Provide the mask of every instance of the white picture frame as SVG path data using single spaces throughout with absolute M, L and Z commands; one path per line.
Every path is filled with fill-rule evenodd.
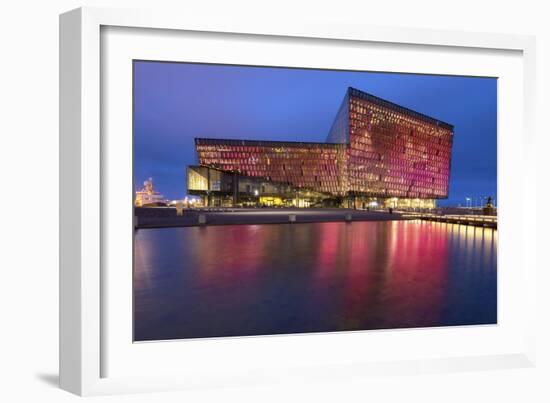
M 337 362 L 328 355 L 311 362 L 306 354 L 291 363 L 266 361 L 262 373 L 247 371 L 246 362 L 236 369 L 199 365 L 199 355 L 214 347 L 220 355 L 229 348 L 257 356 L 269 349 L 306 348 L 314 337 L 317 348 L 324 346 L 329 350 L 332 342 L 361 343 L 366 334 L 338 335 L 323 339 L 313 335 L 247 338 L 225 342 L 213 340 L 191 344 L 165 343 L 162 354 L 184 348 L 189 360 L 180 366 L 181 372 L 162 373 L 157 376 L 129 374 L 106 370 L 105 361 L 118 347 L 106 333 L 110 311 L 105 284 L 105 247 L 102 227 L 105 223 L 104 208 L 110 188 L 105 178 L 109 176 L 106 147 L 116 146 L 101 135 L 109 129 L 102 119 L 102 94 L 109 90 L 102 78 L 102 31 L 105 27 L 164 30 L 225 35 L 251 35 L 259 40 L 283 38 L 333 40 L 332 47 L 344 43 L 376 43 L 380 45 L 427 46 L 439 49 L 470 49 L 480 54 L 493 51 L 511 51 L 520 53 L 522 74 L 516 87 L 522 109 L 517 123 L 522 135 L 518 136 L 522 165 L 517 175 L 522 189 L 534 189 L 536 184 L 534 115 L 535 69 L 535 40 L 528 36 L 375 27 L 308 21 L 298 24 L 287 22 L 236 20 L 217 21 L 148 10 L 125 10 L 94 8 L 81 8 L 61 15 L 60 20 L 60 384 L 63 389 L 81 395 L 88 395 L 167 390 L 230 384 L 241 385 L 286 381 L 297 378 L 328 379 L 384 373 L 393 374 L 533 366 L 535 362 L 535 319 L 528 314 L 534 312 L 537 268 L 535 242 L 528 242 L 523 235 L 536 233 L 534 220 L 523 219 L 535 215 L 535 206 L 521 203 L 515 219 L 506 220 L 506 195 L 499 194 L 499 205 L 503 211 L 503 224 L 499 210 L 499 230 L 514 231 L 523 242 L 513 252 L 521 269 L 522 282 L 516 285 L 524 301 L 521 305 L 525 320 L 514 328 L 514 334 L 521 332 L 522 342 L 515 340 L 497 353 L 470 350 L 463 354 L 456 351 L 447 354 L 443 345 L 438 354 L 416 358 L 395 356 L 390 360 L 374 362 L 362 360 Z M 400 339 L 430 338 L 431 344 L 443 337 L 441 332 L 416 334 L 398 331 Z M 184 369 L 195 365 L 202 369 L 194 376 Z M 461 329 L 451 329 L 449 337 L 461 337 Z M 393 333 L 377 333 L 377 338 L 397 337 Z M 483 337 L 493 337 L 490 329 Z

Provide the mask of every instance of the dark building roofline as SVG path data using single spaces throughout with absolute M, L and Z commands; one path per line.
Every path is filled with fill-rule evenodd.
M 357 89 L 352 87 L 348 87 L 348 95 L 367 100 L 372 102 L 395 110 L 404 113 L 411 115 L 417 118 L 442 127 L 452 130 L 454 130 L 454 126 L 448 123 L 429 116 L 413 110 L 392 102 Z
M 345 144 L 337 143 L 315 142 L 284 141 L 258 140 L 227 139 L 207 138 L 195 138 L 194 140 L 196 145 L 199 144 L 207 145 L 212 144 L 217 145 L 222 144 L 240 146 L 263 146 L 267 147 L 276 146 L 298 147 L 301 146 L 323 146 L 329 148 L 341 147 Z

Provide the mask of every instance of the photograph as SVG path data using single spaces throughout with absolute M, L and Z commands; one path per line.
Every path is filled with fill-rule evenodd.
M 550 402 L 550 320 L 546 252 L 550 215 L 543 212 L 547 202 L 550 140 L 545 114 L 550 107 L 550 24 L 542 2 L 472 2 L 443 8 L 440 1 L 340 2 L 213 0 L 207 2 L 111 0 L 51 1 L 28 0 L 3 4 L 3 124 L 5 185 L 3 277 L 3 402 L 70 403 L 89 397 L 99 402 L 328 403 L 369 399 L 378 402 L 463 403 L 486 401 Z
M 128 178 L 133 218 L 133 279 L 133 342 L 187 339 L 302 334 L 498 324 L 497 283 L 497 88 L 498 78 L 329 69 L 132 60 L 133 178 Z

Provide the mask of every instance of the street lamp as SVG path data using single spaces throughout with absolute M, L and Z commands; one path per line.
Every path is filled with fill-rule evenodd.
M 468 207 L 468 202 L 470 202 L 470 208 L 471 206 L 471 198 L 469 197 L 464 198 L 466 199 L 466 206 L 468 209 L 469 205 Z

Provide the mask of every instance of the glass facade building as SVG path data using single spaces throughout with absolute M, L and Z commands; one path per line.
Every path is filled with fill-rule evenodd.
M 188 193 L 205 196 L 205 204 L 253 204 L 270 205 L 269 198 L 276 204 L 301 206 L 326 205 L 350 207 L 382 206 L 389 207 L 435 207 L 435 200 L 448 197 L 453 127 L 449 124 L 350 87 L 338 111 L 325 143 L 206 139 L 197 137 L 195 144 L 199 166 L 188 167 Z

